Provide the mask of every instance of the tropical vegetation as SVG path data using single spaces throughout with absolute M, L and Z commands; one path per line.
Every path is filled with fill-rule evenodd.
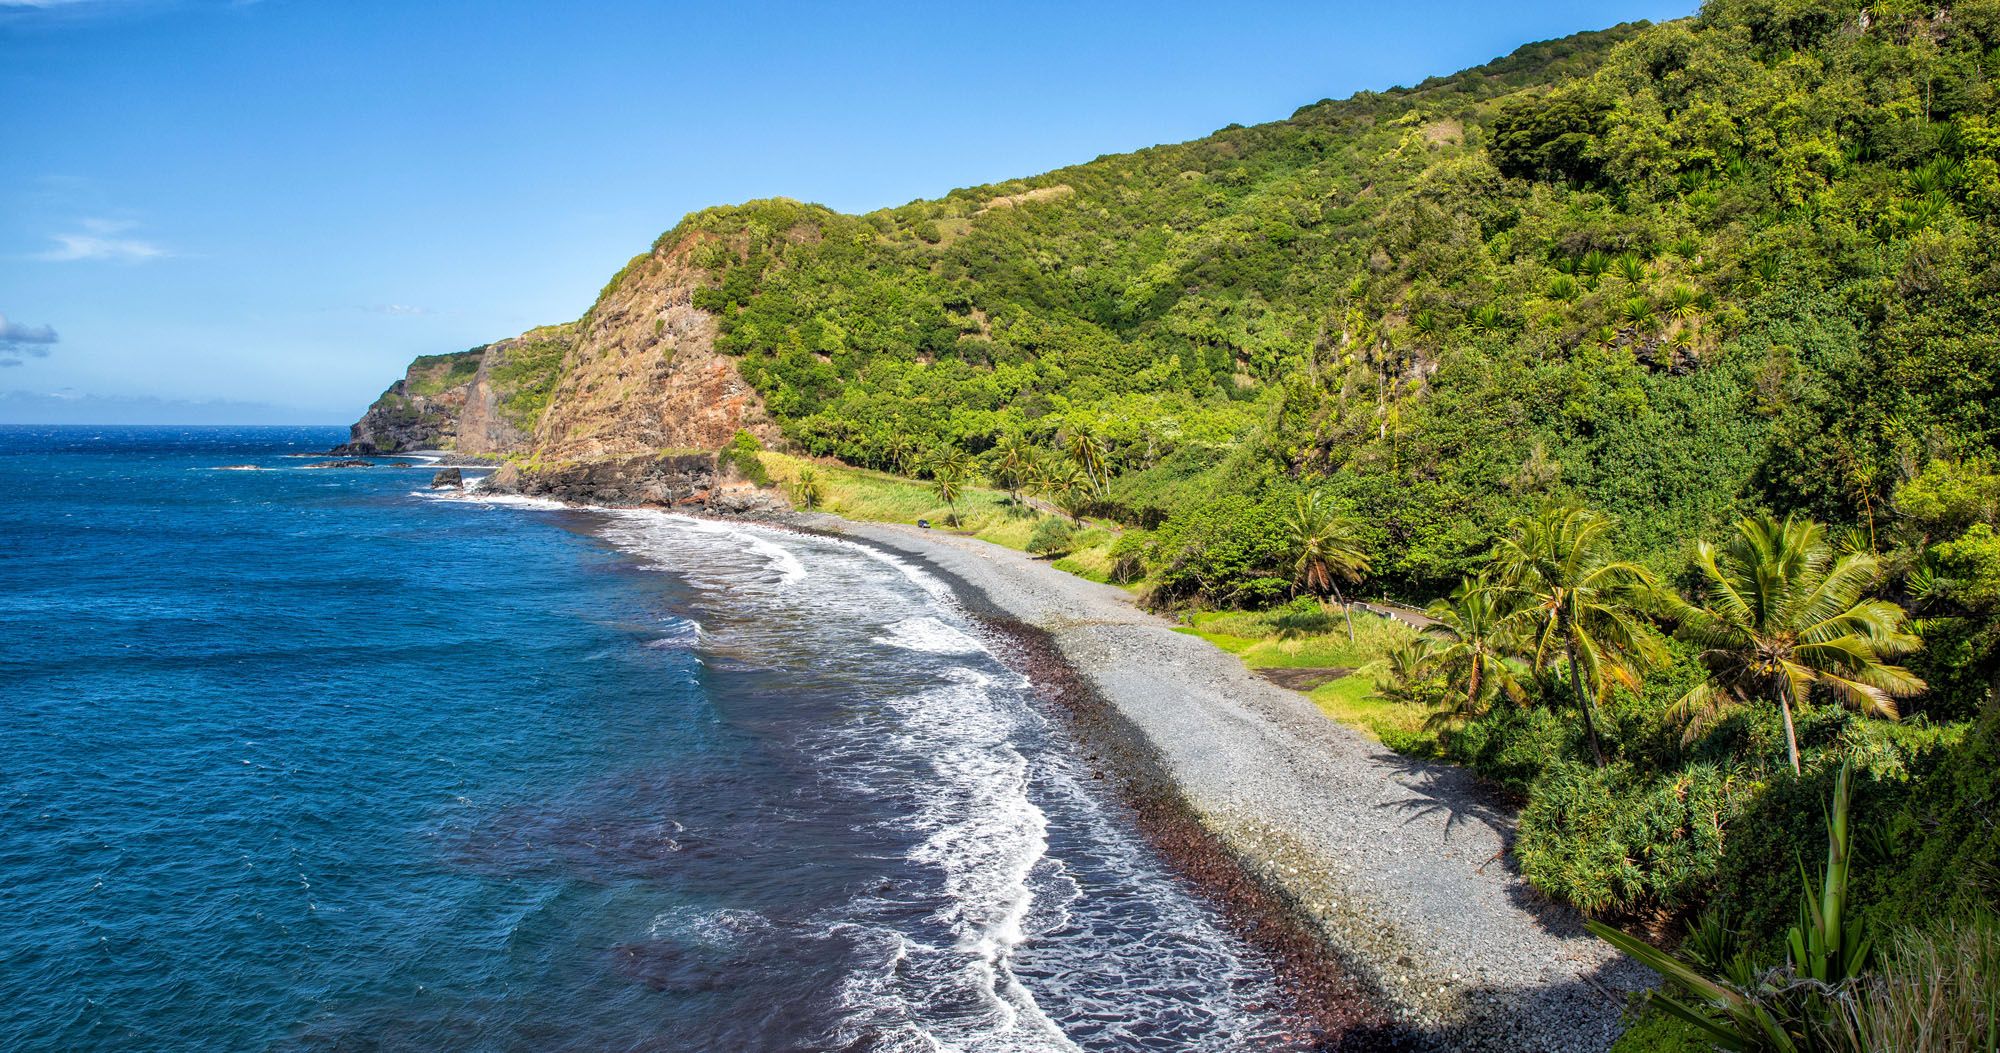
M 1729 993 L 1678 976 L 1689 1012 L 1721 1027 L 1771 1029 L 1731 1008 L 1767 982 L 1716 959 L 1706 908 L 1723 905 L 1748 962 L 1777 961 L 1794 925 L 1796 859 L 1823 835 L 1826 800 L 1841 802 L 1841 915 L 1877 933 L 1885 950 L 1855 997 L 1905 1005 L 1961 981 L 1936 946 L 1991 948 L 1979 912 L 2000 890 L 2000 133 L 2000 1 L 1710 0 L 1695 17 L 1545 41 L 1457 75 L 1305 106 L 1287 118 L 855 216 L 785 199 L 703 210 L 664 235 L 710 277 L 693 297 L 784 435 L 784 454 L 733 446 L 727 456 L 748 477 L 752 461 L 839 513 L 942 520 L 1133 590 L 1236 649 L 1318 648 L 1357 674 L 1313 691 L 1330 713 L 1363 714 L 1388 745 L 1466 765 L 1521 805 L 1515 861 L 1528 882 L 1596 918 L 1671 944 Z M 1821 920 L 1783 967 L 1822 984 L 1870 969 Z M 1421 631 L 1351 614 L 1356 595 L 1429 608 Z

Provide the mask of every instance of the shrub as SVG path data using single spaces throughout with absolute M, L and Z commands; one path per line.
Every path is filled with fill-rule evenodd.
M 1157 598 L 1166 603 L 1196 599 L 1255 607 L 1268 606 L 1287 597 L 1292 583 L 1273 574 L 1283 563 L 1288 543 L 1284 527 L 1285 495 L 1272 495 L 1259 502 L 1242 495 L 1232 495 L 1190 506 L 1173 515 L 1156 531 Z
M 1027 544 L 1027 550 L 1030 554 L 1043 557 L 1054 557 L 1066 554 L 1074 547 L 1075 530 L 1067 519 L 1059 516 L 1050 516 L 1042 519 L 1033 530 Z
M 759 455 L 764 448 L 762 443 L 749 431 L 739 430 L 730 443 L 717 454 L 718 468 L 726 470 L 732 468 L 743 478 L 760 487 L 772 486 L 772 480 Z
M 1273 612 L 1272 624 L 1282 634 L 1289 635 L 1328 632 L 1334 628 L 1336 619 L 1322 602 L 1312 596 L 1297 596 Z
M 1623 762 L 1600 769 L 1572 761 L 1559 761 L 1531 787 L 1528 804 L 1521 813 L 1515 850 L 1524 877 L 1543 892 L 1568 902 L 1589 916 L 1629 914 L 1652 908 L 1679 913 L 1702 901 L 1712 887 L 1723 856 L 1724 829 L 1738 809 L 1732 781 L 1714 766 L 1698 765 L 1663 776 L 1643 774 Z
M 1147 555 L 1152 538 L 1148 532 L 1134 529 L 1125 531 L 1112 546 L 1110 553 L 1111 564 L 1108 577 L 1115 583 L 1126 584 L 1137 581 L 1145 576 Z
M 1523 708 L 1501 703 L 1484 714 L 1440 736 L 1442 751 L 1447 759 L 1467 767 L 1512 794 L 1524 796 L 1550 762 L 1578 754 L 1579 738 L 1577 724 L 1544 707 Z

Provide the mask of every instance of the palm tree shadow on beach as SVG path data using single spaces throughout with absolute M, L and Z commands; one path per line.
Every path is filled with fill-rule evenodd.
M 1501 796 L 1465 772 L 1421 759 L 1387 752 L 1382 761 L 1394 771 L 1394 782 L 1412 795 L 1399 800 L 1383 802 L 1375 807 L 1404 812 L 1406 825 L 1428 818 L 1443 816 L 1441 839 L 1449 841 L 1455 828 L 1471 823 L 1482 824 L 1500 840 L 1502 858 L 1512 845 L 1514 833 L 1514 811 Z
M 1583 920 L 1572 907 L 1553 901 L 1523 880 L 1512 854 L 1515 835 L 1515 807 L 1505 796 L 1466 771 L 1398 754 L 1386 754 L 1381 762 L 1394 770 L 1393 781 L 1412 795 L 1400 800 L 1384 802 L 1375 807 L 1404 812 L 1406 825 L 1431 817 L 1442 816 L 1442 840 L 1450 840 L 1455 828 L 1476 822 L 1492 832 L 1499 844 L 1492 857 L 1479 864 L 1477 870 L 1505 883 L 1505 893 L 1515 907 L 1530 916 L 1544 932 L 1567 938 L 1587 938 Z M 1631 988 L 1631 978 L 1614 969 L 1622 987 Z M 1644 973 L 1634 965 L 1634 975 Z

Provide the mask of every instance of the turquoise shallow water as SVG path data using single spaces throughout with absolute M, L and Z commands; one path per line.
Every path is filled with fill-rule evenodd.
M 342 435 L 334 429 L 0 429 L 0 840 L 0 1049 L 995 1050 L 1288 1048 L 1269 968 L 1167 872 L 1075 757 L 1075 748 L 937 583 L 918 568 L 836 541 L 648 514 L 571 511 L 424 495 L 428 470 L 303 468 Z

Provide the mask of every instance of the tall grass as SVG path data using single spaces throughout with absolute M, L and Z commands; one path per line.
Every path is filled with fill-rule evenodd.
M 1904 934 L 1893 942 L 1877 973 L 1861 985 L 1845 1023 L 1849 1049 L 1903 1053 L 1995 1053 L 2000 1050 L 2000 919 L 1989 913 L 1966 919 L 1955 919 L 1931 931 Z

